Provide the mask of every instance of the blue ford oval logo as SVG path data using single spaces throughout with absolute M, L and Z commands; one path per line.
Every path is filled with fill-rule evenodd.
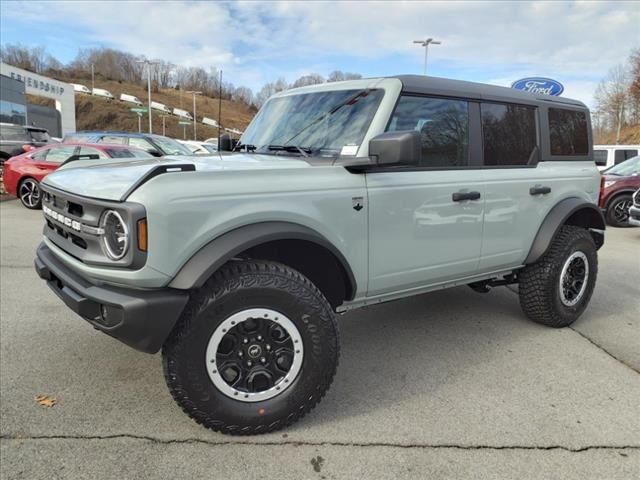
M 564 90 L 563 85 L 557 81 L 552 79 L 541 77 L 530 77 L 528 78 L 524 78 L 516 81 L 512 84 L 512 88 L 536 94 L 542 94 L 554 96 L 560 96 Z

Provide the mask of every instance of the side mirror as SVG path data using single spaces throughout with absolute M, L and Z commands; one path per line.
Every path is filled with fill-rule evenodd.
M 407 131 L 386 132 L 371 139 L 369 143 L 369 155 L 374 161 L 376 165 L 418 165 L 421 157 L 421 136 L 419 132 L 413 130 Z
M 233 146 L 231 138 L 228 134 L 222 134 L 220 138 L 219 147 L 219 151 L 231 151 L 233 150 Z
M 150 148 L 146 150 L 147 152 L 148 153 L 155 157 L 161 157 L 162 155 L 162 153 L 156 149 L 154 148 Z

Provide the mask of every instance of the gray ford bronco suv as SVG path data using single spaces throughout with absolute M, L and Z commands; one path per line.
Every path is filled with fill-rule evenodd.
M 339 352 L 336 313 L 448 287 L 467 285 L 480 292 L 501 285 L 517 284 L 523 313 L 532 320 L 555 328 L 570 325 L 584 312 L 595 288 L 598 248 L 603 245 L 605 224 L 597 205 L 600 177 L 593 160 L 589 111 L 581 102 L 486 85 L 421 76 L 400 76 L 317 85 L 278 93 L 263 106 L 233 150 L 209 157 L 177 157 L 63 169 L 47 176 L 43 183 L 44 240 L 38 249 L 34 268 L 66 305 L 96 328 L 143 352 L 162 351 L 165 379 L 175 400 L 190 417 L 208 428 L 230 434 L 253 434 L 274 431 L 300 419 L 320 401 L 335 376 Z

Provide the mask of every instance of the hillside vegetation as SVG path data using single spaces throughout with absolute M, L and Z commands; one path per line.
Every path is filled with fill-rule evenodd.
M 620 139 L 617 143 L 622 145 L 627 144 L 640 144 L 640 125 L 630 125 L 632 126 L 625 127 L 621 129 Z M 594 142 L 595 144 L 606 145 L 616 144 L 616 132 L 596 132 Z
M 116 99 L 110 101 L 101 97 L 76 93 L 76 130 L 112 130 L 138 132 L 138 115 L 131 111 L 136 105 L 119 100 L 120 93 L 124 93 L 136 96 L 147 106 L 147 89 L 137 84 L 104 79 L 96 76 L 95 87 L 105 89 L 111 92 Z M 257 111 L 243 103 L 222 99 L 222 127 L 244 130 Z M 197 138 L 202 140 L 219 135 L 217 128 L 202 124 L 200 119 L 204 116 L 218 121 L 218 99 L 202 95 L 196 97 L 196 111 L 198 119 Z M 152 91 L 152 101 L 160 102 L 171 108 L 182 108 L 193 114 L 193 99 L 192 94 L 169 88 Z M 185 134 L 187 139 L 193 139 L 193 124 L 185 127 L 178 124 L 179 118 L 169 114 L 165 119 L 166 135 L 175 138 L 182 139 Z M 162 123 L 161 112 L 152 110 L 153 133 L 162 134 Z M 56 77 L 62 81 L 81 84 L 91 88 L 91 78 Z M 142 132 L 148 132 L 148 115 L 144 113 L 141 120 Z M 46 104 L 48 99 L 29 96 L 29 101 L 33 103 Z

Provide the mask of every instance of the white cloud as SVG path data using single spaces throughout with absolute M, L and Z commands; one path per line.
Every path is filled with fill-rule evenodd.
M 308 72 L 314 67 L 327 66 L 327 70 L 338 69 L 349 70 L 349 59 L 360 58 L 360 64 L 378 64 L 383 59 L 389 59 L 390 68 L 408 64 L 421 65 L 423 53 L 411 41 L 429 35 L 443 41 L 431 58 L 445 70 L 471 74 L 478 80 L 487 81 L 496 76 L 513 80 L 518 72 L 557 77 L 567 85 L 567 95 L 574 91 L 585 101 L 590 102 L 590 88 L 614 65 L 623 61 L 631 49 L 640 45 L 640 9 L 635 2 L 417 2 L 320 2 L 248 2 L 230 3 L 208 2 L 38 2 L 31 1 L 26 9 L 17 4 L 3 7 L 5 20 L 25 20 L 35 29 L 54 24 L 81 26 L 88 41 L 174 62 L 183 65 L 216 66 L 224 69 L 234 83 L 256 87 L 283 74 L 291 81 L 299 72 Z M 370 71 L 365 74 L 400 73 Z

